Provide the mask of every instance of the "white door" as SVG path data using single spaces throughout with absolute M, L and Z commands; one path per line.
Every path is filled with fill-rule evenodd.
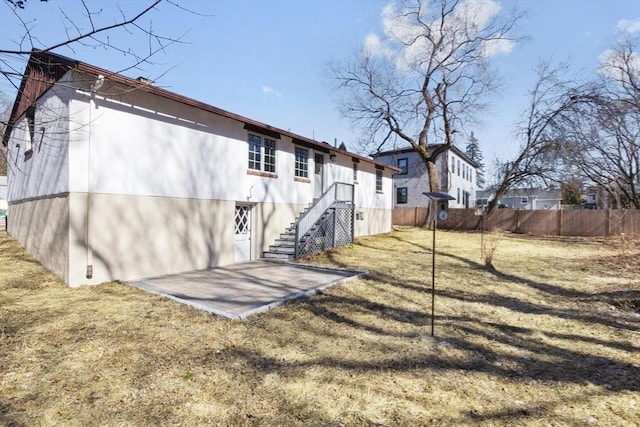
M 235 216 L 234 225 L 235 231 L 234 254 L 234 262 L 242 262 L 251 260 L 251 206 L 247 205 L 236 205 L 235 210 Z
M 324 183 L 323 177 L 324 155 L 316 153 L 314 159 L 315 166 L 314 173 L 314 198 L 319 198 L 322 196 L 324 189 L 323 185 Z

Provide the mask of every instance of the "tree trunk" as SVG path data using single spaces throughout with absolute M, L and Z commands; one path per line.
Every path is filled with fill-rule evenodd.
M 438 179 L 438 174 L 437 167 L 434 161 L 429 159 L 426 162 L 429 181 L 430 189 L 431 192 L 436 192 L 440 191 L 440 183 Z

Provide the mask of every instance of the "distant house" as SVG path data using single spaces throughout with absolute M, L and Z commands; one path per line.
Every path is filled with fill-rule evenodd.
M 499 199 L 498 206 L 516 209 L 535 210 L 557 210 L 561 209 L 562 196 L 560 190 L 533 188 L 524 188 L 520 189 L 511 189 L 505 192 Z M 487 206 L 490 201 L 496 196 L 493 190 L 484 190 L 478 192 L 476 206 Z
M 0 176 L 0 200 L 2 200 L 6 201 L 7 199 L 7 176 Z
M 7 176 L 0 176 L 0 230 L 6 230 L 6 218 L 8 206 L 7 199 Z
M 94 284 L 117 279 L 128 280 L 237 263 L 266 256 L 291 258 L 306 252 L 326 248 L 328 238 L 343 239 L 391 231 L 394 167 L 218 108 L 157 87 L 145 79 L 134 79 L 49 52 L 34 51 L 28 62 L 3 141 L 8 148 L 8 199 L 10 212 L 9 231 L 36 259 L 71 285 Z
M 430 191 L 429 181 L 425 164 L 417 153 L 411 148 L 404 148 L 377 153 L 372 157 L 375 159 L 396 167 L 401 170 L 393 175 L 394 199 L 394 207 L 426 207 L 428 199 L 422 193 Z M 440 181 L 440 191 L 446 192 L 456 199 L 449 202 L 449 208 L 469 208 L 475 206 L 476 194 L 476 164 L 471 160 L 460 150 L 455 146 L 440 155 L 436 160 L 436 164 Z

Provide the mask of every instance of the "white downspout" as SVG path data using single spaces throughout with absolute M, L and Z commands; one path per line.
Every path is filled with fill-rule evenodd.
M 93 188 L 92 181 L 92 158 L 91 153 L 93 134 L 93 121 L 92 112 L 95 107 L 95 94 L 97 90 L 101 88 L 104 83 L 104 75 L 99 75 L 96 81 L 92 84 L 90 94 L 89 125 L 87 155 L 87 187 L 86 210 L 86 245 L 87 249 L 86 258 L 86 279 L 92 279 L 93 275 L 93 250 L 91 238 L 91 219 L 92 197 Z

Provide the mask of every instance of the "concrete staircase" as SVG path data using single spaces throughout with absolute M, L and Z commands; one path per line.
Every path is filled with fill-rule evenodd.
M 296 222 L 298 218 L 299 218 L 309 211 L 315 202 L 315 199 L 304 211 L 300 213 L 294 222 L 281 234 L 279 238 L 275 240 L 274 244 L 269 246 L 269 250 L 263 253 L 263 258 L 273 260 L 290 261 L 295 259 L 295 244 Z M 315 225 L 302 239 L 304 241 L 305 237 L 315 231 Z M 316 222 L 318 223 L 325 217 L 326 213 Z

